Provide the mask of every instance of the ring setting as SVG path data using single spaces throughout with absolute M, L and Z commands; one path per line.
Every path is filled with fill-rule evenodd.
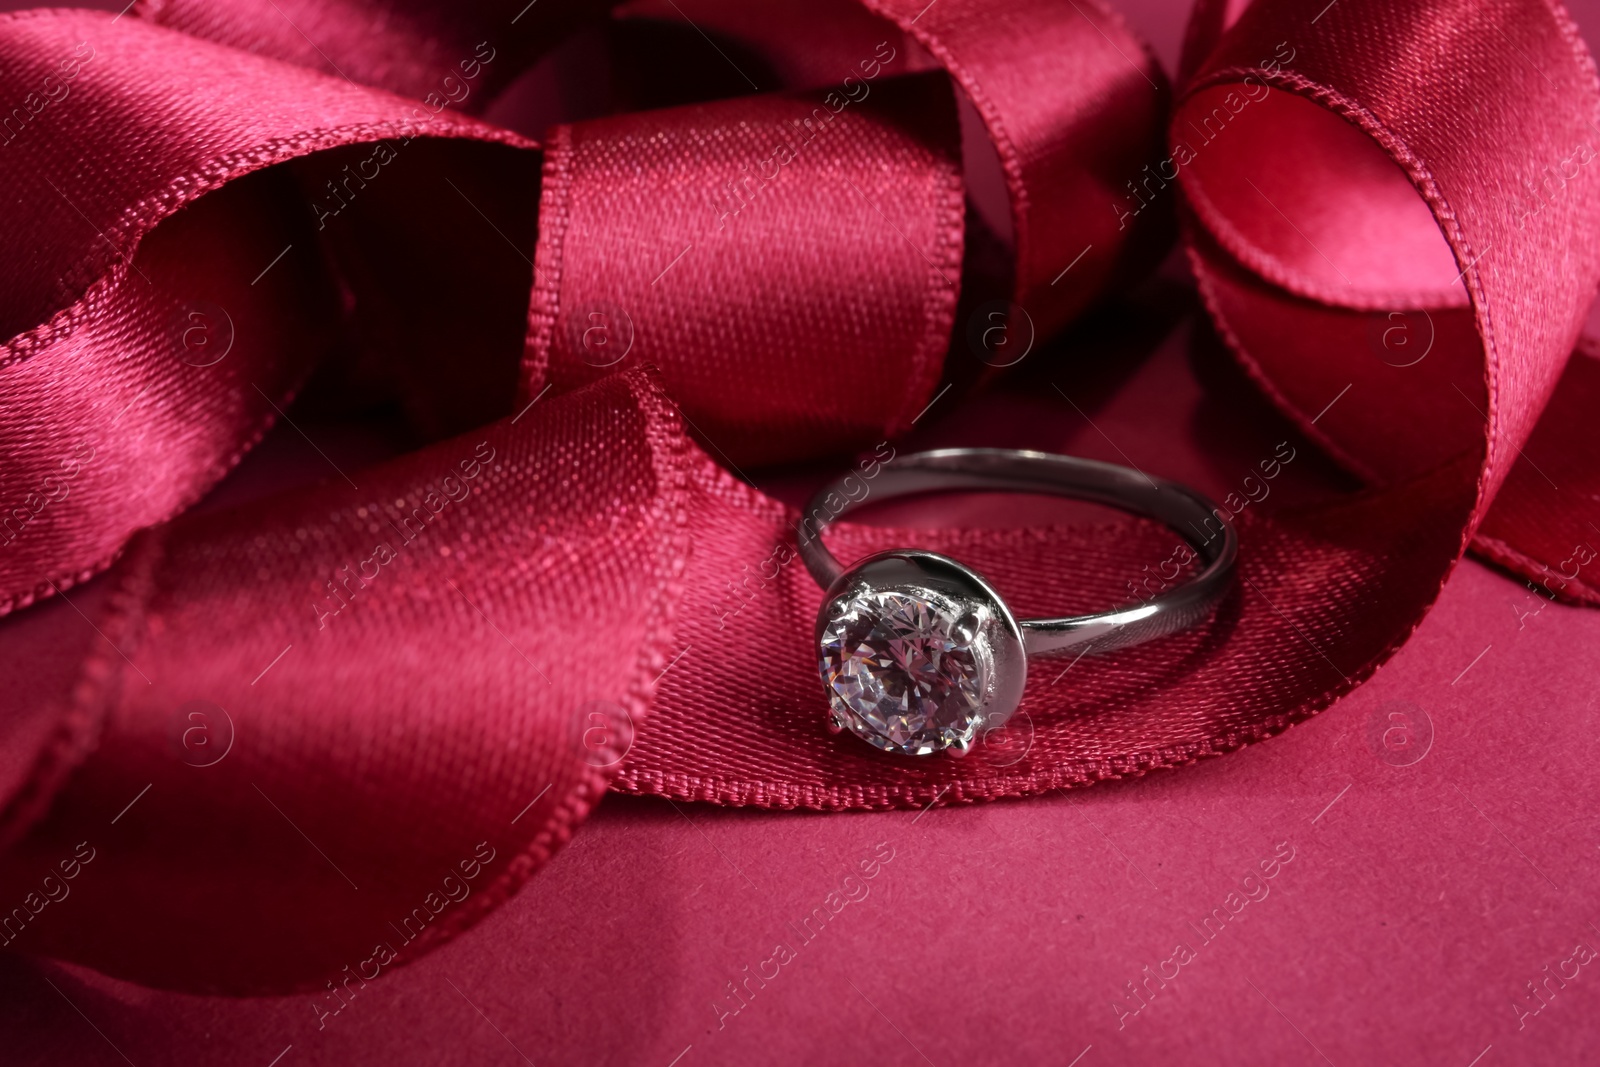
M 960 563 L 936 553 L 906 550 L 882 553 L 867 558 L 843 575 L 842 588 L 828 598 L 817 624 L 821 672 L 829 694 L 833 729 L 848 730 L 880 749 L 918 756 L 944 750 L 960 755 L 968 752 L 982 729 L 1005 722 L 1020 701 L 1027 666 L 1021 630 L 1003 600 L 980 576 Z
M 881 499 L 935 491 L 1008 489 L 1081 498 L 1118 507 L 1209 535 L 1190 539 L 1203 566 L 1189 580 L 1147 602 L 1086 616 L 1018 620 L 999 593 L 978 572 L 945 555 L 913 548 L 878 552 L 845 569 L 821 542 L 824 525 L 867 500 L 867 493 L 851 493 L 848 476 L 821 489 L 808 507 L 797 536 L 800 555 L 826 593 L 814 626 L 819 670 L 829 704 L 827 725 L 833 733 L 848 731 L 880 750 L 908 755 L 967 754 L 983 733 L 1003 727 L 1022 702 L 1029 657 L 1076 649 L 1080 655 L 1126 647 L 1192 626 L 1208 616 L 1229 588 L 1238 539 L 1228 514 L 1186 486 L 1153 479 L 1133 469 L 1045 453 L 990 449 L 953 449 L 902 456 L 883 464 L 871 491 Z

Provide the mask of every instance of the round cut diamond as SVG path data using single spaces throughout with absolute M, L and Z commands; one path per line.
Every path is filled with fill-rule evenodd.
M 840 598 L 832 607 L 821 634 L 820 669 L 837 721 L 880 749 L 923 755 L 952 746 L 966 750 L 982 723 L 991 660 L 978 618 L 971 612 L 964 614 L 947 598 L 904 589 L 878 590 L 860 588 Z

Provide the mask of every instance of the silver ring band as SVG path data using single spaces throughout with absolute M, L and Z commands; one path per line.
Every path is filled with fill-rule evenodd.
M 1237 554 L 1237 534 L 1227 513 L 1193 489 L 1120 466 L 1043 452 L 967 448 L 930 451 L 895 458 L 879 465 L 866 492 L 858 492 L 865 479 L 853 473 L 823 486 L 808 504 L 797 532 L 798 551 L 812 577 L 828 592 L 816 622 L 823 678 L 833 709 L 833 727 L 848 728 L 881 749 L 919 754 L 946 749 L 964 753 L 979 729 L 1000 726 L 1019 703 L 1028 657 L 1080 648 L 1083 655 L 1123 648 L 1191 627 L 1209 615 L 1228 590 Z M 1181 533 L 1203 565 L 1190 579 L 1142 603 L 1082 616 L 1018 620 L 983 577 L 948 557 L 912 549 L 878 553 L 845 569 L 820 538 L 826 525 L 865 503 L 923 493 L 961 490 L 1042 493 L 1092 501 L 1158 520 Z

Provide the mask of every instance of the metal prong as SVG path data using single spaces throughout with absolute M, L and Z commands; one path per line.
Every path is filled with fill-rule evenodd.
M 844 729 L 844 724 L 836 713 L 830 713 L 826 723 L 827 730 L 831 734 L 840 734 Z
M 971 750 L 973 743 L 971 739 L 958 739 L 951 742 L 946 750 L 952 757 L 959 758 L 966 756 Z

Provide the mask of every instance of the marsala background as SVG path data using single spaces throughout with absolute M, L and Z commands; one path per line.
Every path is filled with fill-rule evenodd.
M 1523 585 L 1469 559 L 1406 649 L 1349 698 L 1280 738 L 1198 766 L 1048 798 L 910 813 L 814 815 L 684 806 L 612 796 L 524 891 L 475 929 L 411 966 L 386 972 L 320 1031 L 308 996 L 237 1001 L 154 992 L 72 968 L 0 954 L 0 1064 L 282 1064 L 506 1063 L 729 1064 L 765 1063 L 1332 1064 L 1541 1065 L 1600 1061 L 1600 959 L 1587 966 L 1521 1031 L 1511 999 L 1584 942 L 1600 948 L 1600 781 L 1595 774 L 1600 612 L 1549 605 L 1542 610 Z M 1095 401 L 1084 410 L 1141 466 L 1222 492 L 1284 433 L 1206 351 L 1190 352 L 1190 318 L 1182 316 L 1136 370 L 1070 369 Z M 1041 406 L 1028 376 L 920 430 L 914 442 L 1026 445 L 1118 459 L 1087 423 Z M 853 862 L 883 841 L 894 850 L 861 902 L 850 904 L 721 1030 L 713 1003 L 819 905 Z M 1398 701 L 1432 721 L 1432 749 L 1412 766 L 1393 766 L 1376 756 L 1368 732 Z M 1188 925 L 1215 909 L 1283 841 L 1295 855 L 1215 941 L 1202 945 Z M 1122 986 L 1170 954 L 1178 940 L 1197 946 L 1198 957 L 1122 1030 L 1112 1004 Z M 1122 0 L 1119 6 L 1173 68 L 1186 13 L 1183 0 Z M 305 445 L 278 432 L 232 479 L 227 493 L 297 477 Z M 1279 492 L 1326 475 L 1309 456 L 1286 470 Z M 1600 37 L 1600 4 L 1573 6 L 1592 48 Z M 359 441 L 323 440 L 340 463 L 365 461 Z M 1068 362 L 1065 353 L 1038 351 L 1029 360 Z

